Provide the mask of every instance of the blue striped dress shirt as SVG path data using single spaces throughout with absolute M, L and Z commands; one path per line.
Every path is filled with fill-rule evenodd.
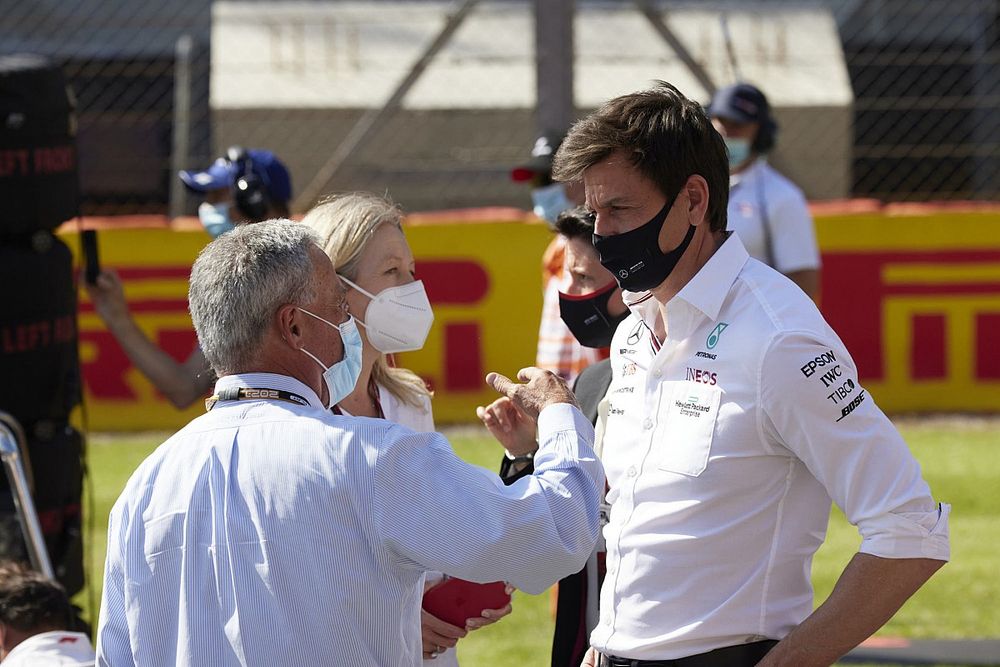
M 535 474 L 506 488 L 494 473 L 459 460 L 441 434 L 415 432 L 383 420 L 337 416 L 325 411 L 314 392 L 293 378 L 270 374 L 247 374 L 220 378 L 216 391 L 238 386 L 286 390 L 307 398 L 308 406 L 277 400 L 224 400 L 165 442 L 133 474 L 111 512 L 97 648 L 99 665 L 227 666 L 232 665 L 421 665 L 420 614 L 423 572 L 431 569 L 478 582 L 505 580 L 532 594 L 582 567 L 598 538 L 598 495 L 604 472 L 592 450 L 593 428 L 577 409 L 564 404 L 549 406 L 539 417 L 540 448 L 535 459 Z

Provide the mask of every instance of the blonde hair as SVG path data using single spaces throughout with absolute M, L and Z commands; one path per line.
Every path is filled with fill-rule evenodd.
M 401 230 L 402 211 L 389 200 L 368 192 L 354 192 L 327 196 L 303 217 L 302 222 L 320 235 L 320 245 L 333 262 L 336 272 L 355 282 L 357 275 L 357 266 L 360 258 L 376 230 L 383 224 L 389 224 Z M 402 402 L 417 407 L 422 407 L 431 394 L 423 380 L 410 370 L 390 366 L 386 353 L 378 356 L 372 370 L 372 378 Z

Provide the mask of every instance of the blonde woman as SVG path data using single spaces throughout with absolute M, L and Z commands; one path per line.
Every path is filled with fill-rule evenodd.
M 417 431 L 434 431 L 429 392 L 423 381 L 413 372 L 392 366 L 387 355 L 422 348 L 434 317 L 423 284 L 416 280 L 414 258 L 402 230 L 400 209 L 387 200 L 373 194 L 357 192 L 333 196 L 319 203 L 302 220 L 320 235 L 325 250 L 348 289 L 347 299 L 350 311 L 358 323 L 363 343 L 362 366 L 355 390 L 331 409 L 341 414 L 387 419 Z M 484 611 L 482 618 L 469 618 L 465 628 L 454 626 L 421 611 L 424 663 L 458 667 L 454 646 L 467 632 L 489 624 L 511 612 L 511 605 L 502 609 Z M 428 585 L 438 582 L 443 575 L 431 571 L 427 576 Z

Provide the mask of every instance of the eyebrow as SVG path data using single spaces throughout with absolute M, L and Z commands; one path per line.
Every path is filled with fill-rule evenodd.
M 395 262 L 405 262 L 405 258 L 401 255 L 391 254 L 392 255 L 387 255 L 382 258 L 382 263 Z M 410 260 L 411 262 L 415 261 L 415 258 Z
M 596 208 L 607 208 L 613 205 L 629 201 L 629 197 L 626 195 L 615 195 L 604 201 L 600 201 L 593 204 L 589 202 L 585 203 L 592 213 Z

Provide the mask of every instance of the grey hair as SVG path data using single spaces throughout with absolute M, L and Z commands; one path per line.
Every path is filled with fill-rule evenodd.
M 279 307 L 289 303 L 301 304 L 314 302 L 317 292 L 310 246 L 319 249 L 319 238 L 309 227 L 283 219 L 277 219 L 251 224 L 239 225 L 210 243 L 202 250 L 192 268 L 189 290 L 189 308 L 201 350 L 218 376 L 248 371 L 255 361 L 271 318 Z

